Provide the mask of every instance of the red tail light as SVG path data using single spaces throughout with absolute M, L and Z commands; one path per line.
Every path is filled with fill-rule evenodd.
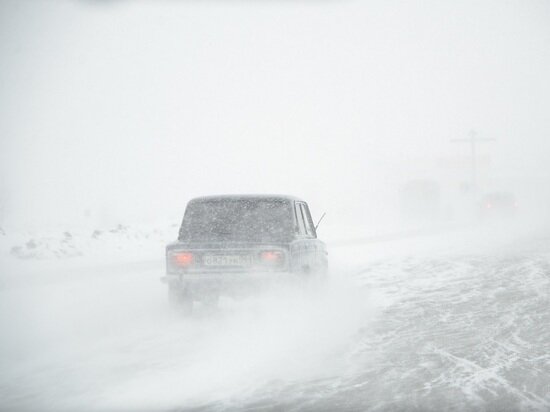
M 194 257 L 192 253 L 188 252 L 177 252 L 172 255 L 174 260 L 177 265 L 182 266 L 188 266 L 192 264 L 194 260 Z
M 282 252 L 280 251 L 262 251 L 260 255 L 262 262 L 272 264 L 279 264 L 283 262 L 284 256 Z

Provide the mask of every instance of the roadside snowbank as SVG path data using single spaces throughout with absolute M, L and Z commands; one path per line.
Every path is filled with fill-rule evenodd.
M 120 224 L 114 227 L 91 229 L 77 229 L 42 232 L 26 232 L 6 233 L 0 236 L 0 259 L 34 260 L 85 259 L 91 259 L 105 261 L 131 261 L 162 257 L 165 245 L 177 237 L 177 223 L 165 223 L 156 225 L 128 226 Z

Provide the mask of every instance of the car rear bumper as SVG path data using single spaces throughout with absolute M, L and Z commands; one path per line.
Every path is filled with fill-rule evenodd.
M 170 288 L 191 291 L 195 293 L 210 292 L 215 292 L 220 294 L 239 295 L 276 284 L 293 282 L 298 280 L 298 275 L 288 272 L 240 272 L 238 273 L 205 273 L 183 274 L 168 274 L 160 279 L 161 281 L 168 284 Z

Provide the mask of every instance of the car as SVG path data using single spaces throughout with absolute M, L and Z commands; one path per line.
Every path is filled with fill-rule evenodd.
M 479 211 L 480 217 L 485 219 L 494 218 L 501 218 L 512 217 L 516 214 L 518 205 L 516 198 L 511 192 L 492 192 L 484 195 L 480 201 L 479 206 Z
M 236 297 L 249 295 L 264 285 L 286 281 L 302 281 L 306 279 L 322 278 L 326 275 L 328 265 L 326 244 L 317 238 L 317 226 L 313 222 L 308 205 L 305 201 L 291 196 L 271 195 L 223 195 L 194 198 L 188 202 L 176 241 L 166 246 L 166 276 L 162 279 L 168 286 L 169 302 L 192 313 L 194 302 L 200 302 L 205 305 L 216 305 L 219 297 L 224 295 Z

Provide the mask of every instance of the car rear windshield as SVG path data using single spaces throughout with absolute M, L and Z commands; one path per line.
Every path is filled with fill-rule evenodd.
M 287 240 L 291 235 L 293 230 L 292 211 L 290 203 L 286 201 L 273 199 L 224 199 L 220 200 L 211 200 L 192 202 L 187 207 L 180 231 L 179 239 L 185 241 L 255 241 L 266 242 Z

